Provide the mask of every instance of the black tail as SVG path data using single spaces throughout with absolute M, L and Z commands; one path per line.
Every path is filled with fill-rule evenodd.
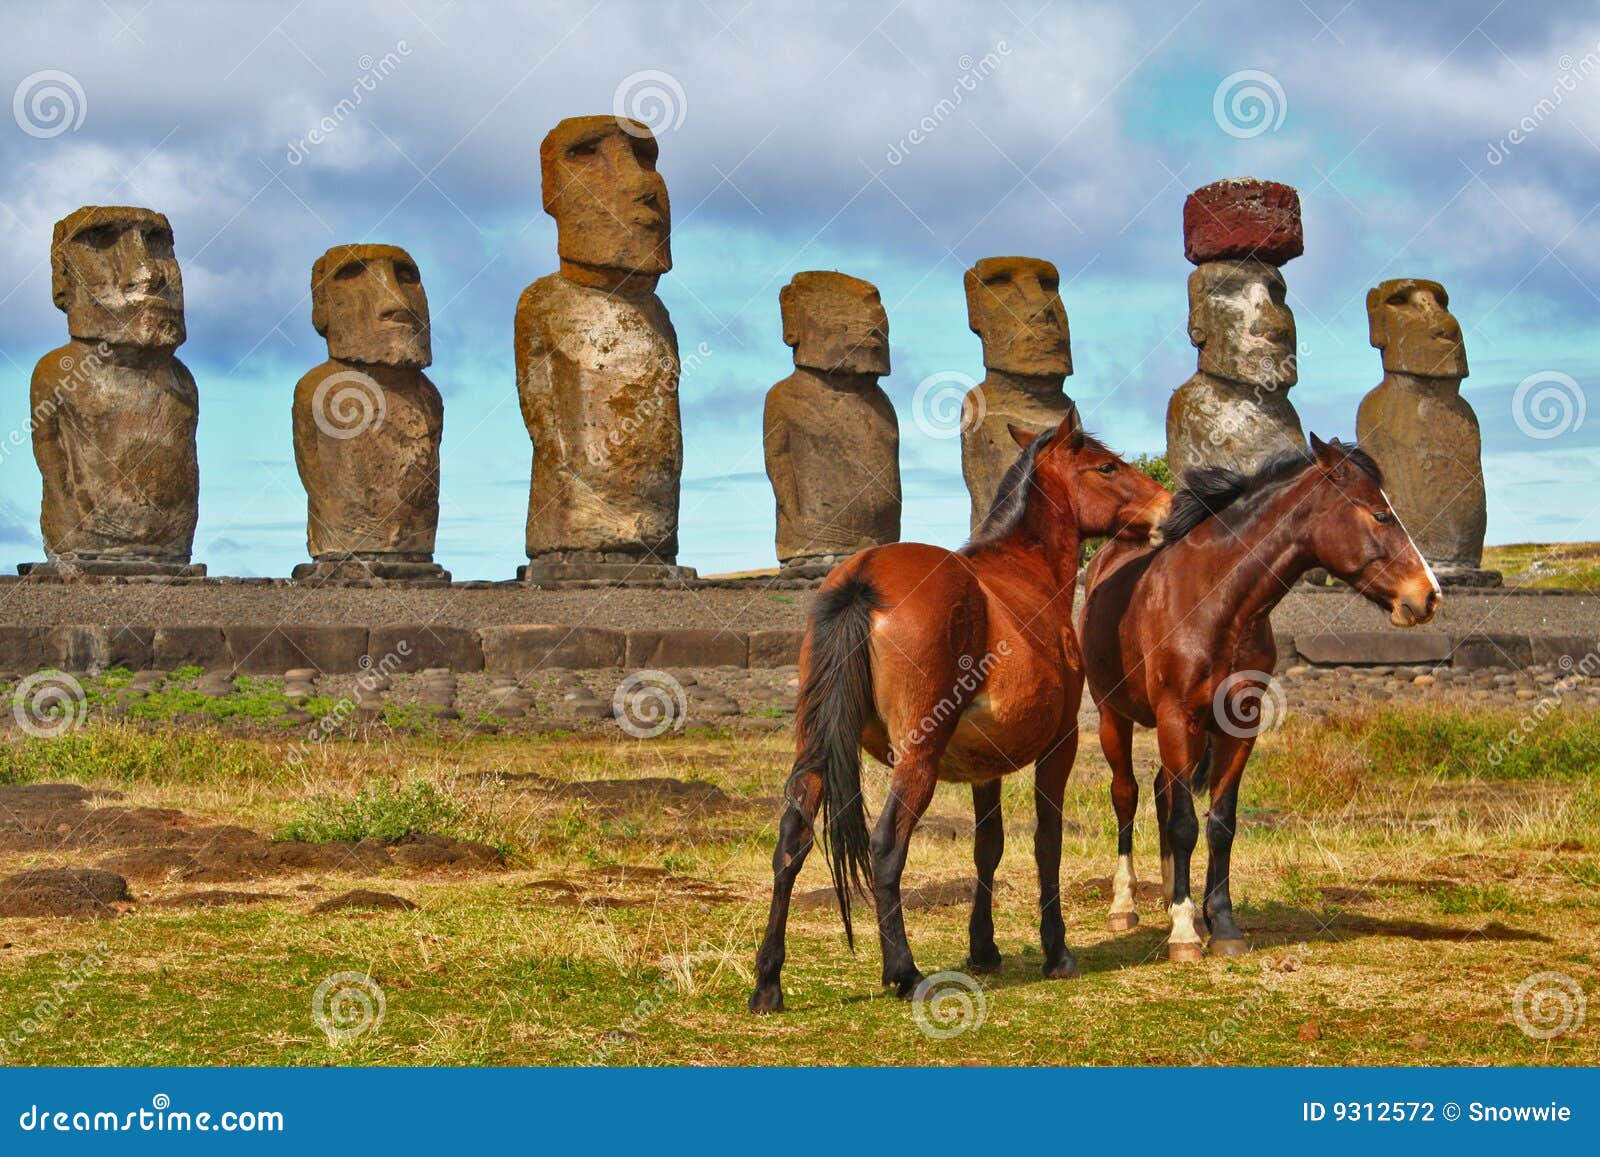
M 854 949 L 850 894 L 852 887 L 868 888 L 872 878 L 868 819 L 861 791 L 861 734 L 864 726 L 875 710 L 869 646 L 872 613 L 882 604 L 877 591 L 865 580 L 853 578 L 819 595 L 812 614 L 810 664 L 798 698 L 797 725 L 802 741 L 790 779 L 807 772 L 820 776 L 824 845 L 849 944 Z
M 1211 742 L 1208 738 L 1203 754 L 1197 764 L 1192 778 L 1190 792 L 1197 799 L 1207 788 L 1211 769 L 1213 749 Z

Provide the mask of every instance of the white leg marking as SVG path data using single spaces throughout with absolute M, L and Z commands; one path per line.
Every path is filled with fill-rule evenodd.
M 1198 911 L 1192 899 L 1187 899 L 1180 904 L 1171 905 L 1172 929 L 1168 943 L 1201 943 L 1202 939 L 1197 926 Z
M 1119 855 L 1116 871 L 1113 880 L 1113 897 L 1110 911 L 1112 915 L 1134 912 L 1136 908 L 1134 894 L 1136 879 L 1132 855 Z

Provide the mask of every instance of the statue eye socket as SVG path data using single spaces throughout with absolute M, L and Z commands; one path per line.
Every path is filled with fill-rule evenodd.
M 120 233 L 119 229 L 112 225 L 102 225 L 81 232 L 75 237 L 76 241 L 95 249 L 105 249 L 114 245 Z
M 334 275 L 334 280 L 347 280 L 355 278 L 365 272 L 366 264 L 362 261 L 352 261 L 340 267 Z
M 400 283 L 409 284 L 415 284 L 420 282 L 420 275 L 418 270 L 410 264 L 401 263 L 396 266 L 396 278 Z
M 572 144 L 567 150 L 567 157 L 572 158 L 590 157 L 597 154 L 599 144 L 598 140 L 588 140 Z
M 1397 294 L 1391 296 L 1388 300 L 1387 304 L 1391 306 L 1403 306 L 1408 304 L 1409 299 L 1408 295 L 1402 294 Z
M 171 258 L 173 254 L 173 237 L 169 230 L 162 229 L 155 229 L 146 232 L 145 237 L 146 245 L 152 256 L 161 259 Z

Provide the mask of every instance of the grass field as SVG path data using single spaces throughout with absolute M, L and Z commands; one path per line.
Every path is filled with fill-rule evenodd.
M 1485 547 L 1482 566 L 1502 572 L 1507 586 L 1543 589 L 1565 589 L 1600 591 L 1600 543 L 1568 543 L 1538 544 L 1527 543 Z
M 881 993 L 875 942 L 849 954 L 832 904 L 814 895 L 791 916 L 786 1014 L 758 1019 L 745 1012 L 752 957 L 765 918 L 778 796 L 788 760 L 788 736 L 696 731 L 655 740 L 380 737 L 326 744 L 290 771 L 281 740 L 125 724 L 92 725 L 51 741 L 9 735 L 0 745 L 0 783 L 74 782 L 124 794 L 95 806 L 180 808 L 186 823 L 228 823 L 296 839 L 383 838 L 426 830 L 492 843 L 508 857 L 496 870 L 282 873 L 220 886 L 278 898 L 203 908 L 162 906 L 198 891 L 193 880 L 138 880 L 134 909 L 114 920 L 0 919 L 0 1023 L 8 1062 L 26 1064 L 1572 1064 L 1600 1064 L 1595 1015 L 1546 1040 L 1523 1031 L 1514 1014 L 1519 986 L 1542 973 L 1520 1003 L 1533 1028 L 1558 1023 L 1573 990 L 1600 993 L 1600 717 L 1562 707 L 1497 762 L 1483 753 L 1520 721 L 1515 714 L 1397 711 L 1290 724 L 1265 738 L 1246 777 L 1233 887 L 1252 954 L 1177 967 L 1164 960 L 1165 916 L 1146 884 L 1140 929 L 1115 937 L 1104 929 L 1114 845 L 1105 766 L 1087 744 L 1067 793 L 1065 873 L 1067 933 L 1086 973 L 1075 981 L 1043 981 L 1035 932 L 1031 784 L 1026 772 L 1006 784 L 1007 847 L 996 901 L 1003 971 L 984 980 L 952 1036 L 920 1031 L 913 1006 Z M 912 847 L 907 926 L 924 973 L 964 966 L 970 798 L 946 785 Z M 312 914 L 314 902 L 356 886 L 403 895 L 416 910 Z M 38 866 L 89 866 L 95 854 L 14 847 L 0 855 L 0 875 Z M 1137 856 L 1142 873 L 1158 879 L 1146 773 Z M 365 1031 L 331 1039 L 312 1015 L 319 984 L 324 986 L 325 1023 Z M 816 854 L 797 891 L 822 890 L 826 868 Z M 880 799 L 887 777 L 874 767 L 866 783 Z

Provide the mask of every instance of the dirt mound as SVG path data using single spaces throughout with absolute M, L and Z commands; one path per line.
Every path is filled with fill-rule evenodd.
M 416 910 L 419 906 L 409 899 L 388 893 L 364 889 L 357 889 L 333 897 L 318 904 L 312 908 L 312 914 L 325 914 L 356 910 Z
M 740 894 L 715 882 L 671 873 L 660 868 L 613 865 L 580 873 L 573 876 L 536 880 L 526 885 L 527 889 L 539 893 L 542 900 L 555 906 L 616 908 L 646 906 L 663 902 L 728 903 L 741 900 Z
M 909 910 L 953 906 L 966 906 L 972 903 L 977 887 L 977 878 L 952 878 L 902 886 L 902 908 Z M 813 911 L 836 907 L 835 894 L 831 886 L 795 893 L 791 902 L 793 908 L 800 911 Z M 1010 885 L 997 880 L 994 887 L 996 893 L 1011 891 Z M 872 898 L 858 894 L 854 898 L 855 903 L 873 904 Z
M 87 869 L 35 869 L 0 880 L 0 917 L 65 917 L 81 920 L 113 918 L 133 902 L 125 878 L 112 872 Z
M 392 843 L 373 839 L 322 843 L 276 841 L 241 826 L 211 824 L 170 808 L 105 806 L 105 801 L 123 798 L 118 792 L 97 793 L 72 784 L 0 786 L 0 851 L 96 850 L 105 853 L 95 866 L 134 879 L 220 883 L 307 872 L 377 872 L 396 867 L 414 870 L 481 869 L 501 866 L 503 856 L 490 846 L 436 835 L 408 836 Z

